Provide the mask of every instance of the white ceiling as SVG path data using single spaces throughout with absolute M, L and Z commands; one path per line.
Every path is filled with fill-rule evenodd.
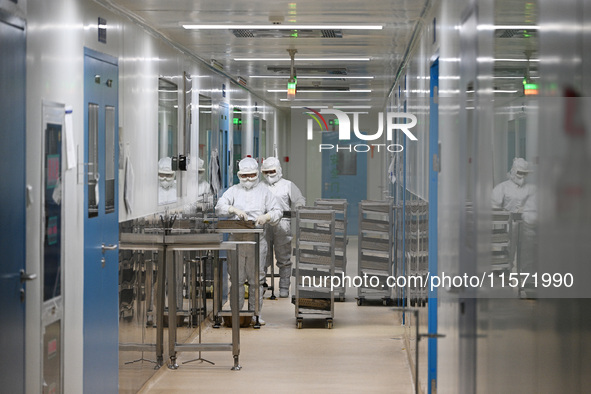
M 235 78 L 240 77 L 246 79 L 248 88 L 277 106 L 306 105 L 383 105 L 393 83 L 417 24 L 429 0 L 373 0 L 369 1 L 323 0 L 276 1 L 262 0 L 239 1 L 235 0 L 106 0 L 104 1 L 133 16 L 206 62 L 214 59 L 224 65 L 224 72 Z M 283 18 L 282 24 L 346 24 L 383 25 L 382 30 L 360 30 L 342 29 L 342 38 L 248 38 L 236 37 L 231 30 L 186 30 L 181 25 L 185 23 L 198 24 L 271 24 L 270 18 Z M 294 102 L 279 101 L 287 97 L 285 92 L 266 92 L 270 89 L 287 89 L 287 79 L 277 77 L 288 74 L 271 71 L 268 67 L 278 66 L 289 67 L 290 61 L 236 61 L 235 58 L 290 58 L 287 49 L 297 49 L 295 64 L 298 78 L 298 87 L 309 86 L 329 87 L 334 86 L 365 90 L 370 89 L 371 93 L 358 92 L 320 93 L 305 92 L 300 89 Z M 324 67 L 345 69 L 347 77 L 370 76 L 374 79 L 350 78 L 346 79 L 302 78 L 307 75 L 327 76 L 331 73 L 307 72 L 304 67 Z M 302 61 L 297 58 L 314 57 L 352 57 L 369 57 L 371 61 Z M 252 78 L 253 74 L 259 76 L 273 75 L 273 78 Z M 309 98 L 315 101 L 298 101 Z

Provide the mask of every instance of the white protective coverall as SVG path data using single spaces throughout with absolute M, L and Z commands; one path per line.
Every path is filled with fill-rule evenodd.
M 254 220 L 258 228 L 269 222 L 272 226 L 278 224 L 282 216 L 282 211 L 276 198 L 269 190 L 267 186 L 259 182 L 258 162 L 251 158 L 245 158 L 240 161 L 238 175 L 241 183 L 229 188 L 218 201 L 215 209 L 218 214 L 224 216 L 233 215 L 236 220 Z M 255 276 L 255 252 L 254 245 L 244 244 L 238 244 L 237 251 L 228 253 L 229 263 L 233 265 L 238 258 L 239 278 L 230 277 L 231 286 L 239 285 L 239 308 L 242 308 L 244 301 L 244 285 L 247 280 L 250 286 L 249 290 L 248 309 L 254 311 L 255 301 L 254 292 Z M 263 254 L 260 252 L 259 271 L 259 305 L 262 310 L 263 281 L 265 276 Z M 229 241 L 255 241 L 255 234 L 230 234 Z M 260 250 L 266 249 L 265 232 L 260 235 Z M 235 307 L 231 298 L 231 308 Z
M 279 284 L 280 294 L 282 298 L 288 297 L 290 284 L 292 262 L 291 261 L 291 243 L 292 239 L 291 222 L 289 218 L 282 218 L 278 226 L 268 226 L 266 235 L 267 239 L 266 247 L 272 246 L 274 251 L 280 278 Z M 277 198 L 280 204 L 282 211 L 290 211 L 294 210 L 298 207 L 305 205 L 306 201 L 298 187 L 291 181 L 282 178 L 282 170 L 279 159 L 273 157 L 269 157 L 263 161 L 261 168 L 266 183 L 271 191 Z M 272 266 L 273 258 L 272 254 L 265 247 L 264 254 L 266 263 L 265 268 Z
M 507 175 L 509 179 L 495 186 L 492 192 L 491 199 L 493 208 L 502 209 L 515 213 L 523 213 L 524 219 L 528 218 L 528 221 L 535 221 L 536 217 L 535 212 L 536 206 L 528 199 L 535 199 L 536 186 L 526 183 L 525 178 L 530 171 L 527 161 L 521 158 L 515 158 L 511 170 Z

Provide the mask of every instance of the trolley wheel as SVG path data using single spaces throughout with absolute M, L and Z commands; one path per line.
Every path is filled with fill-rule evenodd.
M 332 319 L 327 319 L 326 322 L 326 326 L 328 329 L 332 329 L 333 327 L 333 323 Z
M 414 307 L 416 303 L 416 299 L 412 298 L 411 298 L 410 302 L 410 306 L 413 307 Z
M 425 307 L 426 305 L 426 299 L 423 298 L 421 301 L 422 307 Z
M 383 305 L 386 306 L 392 305 L 392 299 L 388 298 L 384 298 L 383 301 Z
M 345 295 L 343 294 L 342 293 L 339 297 L 339 301 L 342 302 L 346 301 L 345 300 Z
M 363 298 L 358 298 L 357 301 L 357 305 L 359 306 L 363 305 Z
M 298 319 L 296 323 L 297 327 L 297 329 L 301 329 L 303 324 L 303 323 L 302 319 Z

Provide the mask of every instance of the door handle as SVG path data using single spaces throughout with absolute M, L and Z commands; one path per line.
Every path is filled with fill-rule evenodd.
M 33 273 L 27 273 L 23 270 L 21 268 L 20 273 L 20 279 L 21 283 L 26 282 L 24 281 L 29 281 L 33 280 L 37 278 L 37 274 Z
M 101 247 L 101 250 L 103 254 L 104 254 L 106 250 L 116 250 L 118 248 L 118 244 L 106 245 L 103 243 Z

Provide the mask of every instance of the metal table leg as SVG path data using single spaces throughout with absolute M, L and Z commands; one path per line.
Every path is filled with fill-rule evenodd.
M 167 366 L 171 369 L 177 369 L 178 365 L 176 361 L 176 351 L 175 347 L 176 339 L 176 330 L 177 326 L 176 321 L 177 312 L 176 295 L 176 280 L 175 271 L 176 273 L 175 261 L 173 253 L 167 250 L 166 255 L 167 265 L 166 269 L 168 288 L 168 331 L 170 364 Z
M 164 267 L 166 266 L 166 248 L 165 245 L 163 249 L 158 255 L 158 264 L 156 284 L 156 337 L 156 348 L 157 364 L 158 368 L 163 365 L 163 333 L 164 311 L 165 285 L 165 271 Z
M 261 308 L 260 303 L 260 233 L 255 233 L 255 285 L 256 286 L 255 291 L 255 309 L 254 314 L 256 318 L 253 328 L 260 329 L 261 326 L 259 321 L 260 309 Z
M 240 333 L 239 335 L 240 326 L 239 307 L 234 307 L 236 308 L 232 308 L 232 351 L 234 362 L 234 366 L 230 369 L 235 370 L 240 370 L 241 366 L 239 365 L 240 343 Z M 238 306 L 239 300 L 239 286 L 233 285 L 230 296 L 231 296 L 234 302 L 234 305 Z M 230 268 L 232 273 L 232 278 L 238 278 L 238 262 L 236 258 L 233 265 L 232 263 Z

